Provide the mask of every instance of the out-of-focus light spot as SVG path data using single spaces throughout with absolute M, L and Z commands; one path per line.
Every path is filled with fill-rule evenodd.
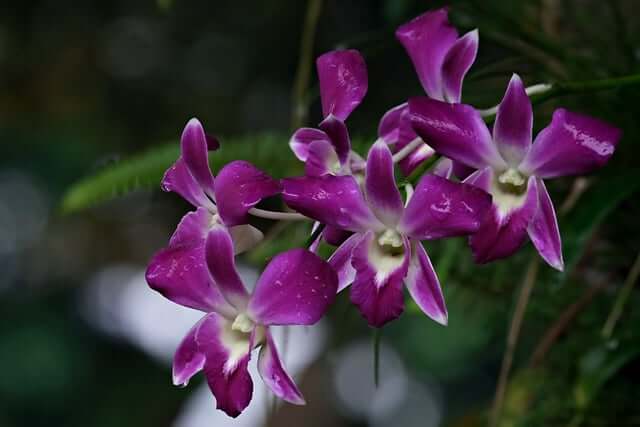
M 362 340 L 354 342 L 338 353 L 335 357 L 334 383 L 339 406 L 346 415 L 357 420 L 365 420 L 374 415 L 383 416 L 392 412 L 406 398 L 408 386 L 408 378 L 402 363 L 396 353 L 388 346 L 382 345 L 380 349 L 379 384 L 375 387 L 374 378 L 373 352 L 370 342 Z
M 106 68 L 113 76 L 123 79 L 136 79 L 144 76 L 162 63 L 165 57 L 165 43 L 162 36 L 160 27 L 149 20 L 135 17 L 127 17 L 117 20 L 106 29 L 106 44 L 104 52 L 103 63 Z

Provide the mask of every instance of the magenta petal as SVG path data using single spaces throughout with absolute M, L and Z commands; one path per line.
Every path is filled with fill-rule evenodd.
M 300 128 L 294 132 L 289 142 L 290 147 L 298 159 L 302 161 L 306 161 L 310 144 L 316 141 L 325 141 L 329 142 L 329 137 L 321 130 L 313 128 Z
M 440 100 L 444 100 L 444 96 L 442 84 L 442 68 L 446 54 L 455 42 L 458 34 L 448 21 L 447 10 L 443 8 L 435 11 L 431 11 L 417 17 L 396 29 L 396 37 L 403 46 L 413 63 L 422 85 L 429 97 Z
M 378 140 L 371 148 L 367 158 L 365 184 L 367 201 L 371 209 L 379 220 L 389 227 L 394 227 L 400 219 L 404 208 L 402 198 L 395 182 L 393 162 L 391 153 L 388 147 L 382 140 Z
M 240 311 L 244 310 L 248 302 L 249 296 L 236 269 L 233 243 L 230 235 L 227 229 L 220 225 L 216 225 L 209 231 L 205 247 L 205 258 L 209 271 L 221 293 L 228 302 Z
M 559 271 L 563 271 L 564 263 L 562 253 L 561 237 L 559 231 L 556 215 L 553 204 L 543 181 L 539 179 L 537 182 L 538 198 L 539 203 L 537 211 L 528 227 L 528 234 L 534 246 L 545 261 L 551 266 Z
M 165 173 L 161 182 L 161 187 L 164 191 L 177 193 L 188 202 L 197 207 L 201 206 L 206 208 L 211 211 L 215 211 L 215 207 L 211 201 L 206 195 L 201 187 L 191 174 L 183 158 L 179 157 L 176 161 Z
M 324 240 L 329 244 L 335 246 L 339 246 L 351 236 L 352 232 L 344 230 L 331 226 L 325 226 L 323 233 Z
M 526 93 L 524 85 L 519 76 L 515 73 L 511 79 L 503 99 L 499 105 L 493 130 L 493 138 L 503 159 L 512 167 L 517 167 L 526 155 L 531 145 L 532 137 L 533 116 L 532 105 L 530 100 Z
M 455 42 L 447 53 L 442 68 L 442 75 L 444 95 L 446 101 L 451 102 L 460 102 L 462 89 L 463 80 L 466 74 L 476 59 L 478 48 L 478 30 L 474 30 L 469 32 Z
M 343 121 L 335 116 L 329 114 L 319 125 L 320 129 L 326 133 L 337 154 L 341 164 L 344 165 L 348 160 L 351 149 L 351 145 L 350 138 L 347 127 Z
M 208 141 L 201 123 L 197 119 L 193 118 L 186 125 L 181 137 L 181 155 L 194 178 L 206 194 L 210 197 L 214 197 L 214 179 L 209 166 L 208 155 L 208 150 L 210 146 L 215 148 L 216 144 Z
M 355 50 L 340 50 L 326 53 L 317 58 L 316 64 L 318 73 L 323 113 L 324 118 L 332 114 L 341 120 L 345 120 L 350 114 L 361 102 L 367 92 L 368 84 L 367 70 L 364 60 L 359 52 Z
M 405 210 L 399 229 L 403 233 L 418 240 L 435 239 L 469 234 L 478 230 L 483 219 L 491 205 L 491 196 L 484 191 L 467 184 L 456 183 L 432 174 L 427 174 L 422 177 L 416 188 L 414 193 Z
M 363 197 L 358 184 L 352 176 L 336 176 L 326 175 L 322 177 L 304 177 L 283 179 L 284 190 L 282 195 L 285 202 L 292 208 L 301 213 L 322 223 L 342 229 L 356 232 L 369 229 L 379 229 L 383 227 L 371 212 Z
M 379 124 L 378 133 L 379 138 L 388 144 L 399 144 L 395 146 L 396 150 L 414 140 L 417 136 L 413 130 L 410 123 L 408 103 L 403 103 L 386 112 L 383 116 Z
M 570 112 L 564 109 L 559 109 L 554 112 L 551 124 L 539 133 L 528 154 L 520 166 L 520 170 L 527 174 L 532 174 L 542 178 L 551 178 L 561 176 L 584 174 L 604 165 L 613 154 L 617 143 L 621 137 L 621 130 L 599 120 L 583 115 Z
M 350 290 L 350 297 L 370 326 L 381 327 L 388 322 L 400 316 L 404 309 L 403 281 L 407 273 L 410 256 L 410 249 L 407 238 L 403 239 L 403 245 L 404 253 L 396 255 L 390 255 L 385 253 L 380 249 L 373 233 L 369 231 L 354 247 L 352 253 L 352 264 L 356 271 L 356 276 Z
M 275 343 L 268 328 L 265 333 L 266 342 L 262 347 L 259 354 L 258 365 L 258 370 L 264 382 L 272 391 L 276 396 L 290 403 L 298 405 L 304 405 L 305 401 L 300 391 L 293 380 L 284 369 L 276 348 Z
M 338 276 L 338 282 L 339 282 L 337 291 L 339 292 L 352 283 L 355 277 L 356 271 L 352 265 L 352 252 L 354 247 L 362 240 L 363 236 L 359 233 L 353 235 L 338 247 L 328 260 L 329 263 Z
M 494 203 L 485 218 L 479 230 L 471 236 L 469 240 L 475 261 L 479 263 L 485 263 L 510 256 L 517 251 L 526 240 L 528 227 L 538 208 L 537 186 L 535 177 L 529 177 L 527 189 L 520 206 L 514 208 L 502 207 L 500 203 L 502 197 L 494 194 Z
M 250 351 L 253 347 L 253 334 L 244 334 L 231 329 L 232 322 L 214 314 L 210 314 L 205 319 L 195 333 L 195 341 L 200 352 L 204 353 L 205 357 L 204 372 L 209 386 L 216 399 L 217 408 L 222 410 L 232 417 L 237 417 L 248 405 L 251 399 L 253 390 L 253 383 L 248 371 L 247 366 L 250 359 Z
M 308 154 L 305 166 L 305 175 L 318 177 L 335 172 L 335 167 L 340 165 L 338 157 L 332 144 L 327 141 L 322 141 L 318 140 L 310 144 L 308 148 Z
M 476 169 L 465 165 L 465 164 L 455 161 L 453 161 L 453 175 L 457 177 L 458 179 L 463 180 L 473 173 Z
M 450 104 L 423 97 L 409 99 L 409 104 L 411 121 L 413 128 L 420 137 L 439 153 L 454 160 L 475 168 L 480 168 L 489 165 L 499 168 L 504 168 L 505 164 L 493 143 L 490 133 L 480 115 L 473 107 L 463 104 Z
M 278 194 L 282 188 L 279 181 L 272 178 L 248 162 L 237 160 L 229 163 L 222 168 L 217 177 L 215 187 L 216 202 L 220 216 L 227 227 L 248 223 L 248 211 L 264 198 Z
M 408 176 L 412 174 L 423 162 L 432 157 L 436 154 L 434 149 L 424 143 L 414 150 L 412 152 L 399 162 L 399 166 L 404 176 Z M 402 143 L 398 143 L 397 146 L 399 148 L 403 148 L 406 144 Z
M 431 171 L 432 174 L 448 179 L 450 179 L 453 173 L 453 161 L 445 157 L 442 157 L 435 163 Z
M 204 366 L 206 358 L 204 353 L 200 349 L 196 340 L 196 336 L 200 327 L 207 322 L 207 318 L 211 316 L 217 316 L 214 314 L 208 314 L 194 325 L 180 343 L 175 353 L 173 361 L 173 384 L 177 386 L 187 386 L 190 378 L 201 370 Z
M 248 311 L 254 320 L 264 325 L 310 325 L 319 321 L 335 298 L 338 285 L 338 279 L 336 273 L 327 262 L 311 252 L 303 249 L 293 249 L 278 255 L 272 259 L 263 272 L 257 283 L 249 304 Z
M 163 249 L 154 255 L 149 264 L 146 271 L 146 279 L 150 287 L 172 301 L 184 306 L 207 312 L 212 311 L 217 311 L 226 315 L 231 315 L 236 311 L 228 305 L 211 279 L 204 259 L 204 241 L 211 216 L 205 209 L 200 208 L 196 211 L 186 214 L 181 221 L 171 239 L 169 247 Z
M 416 303 L 425 314 L 435 321 L 446 326 L 448 316 L 443 294 L 441 289 L 440 284 L 431 262 L 424 248 L 420 242 L 416 241 L 413 246 L 413 253 L 406 280 L 407 287 L 411 296 Z

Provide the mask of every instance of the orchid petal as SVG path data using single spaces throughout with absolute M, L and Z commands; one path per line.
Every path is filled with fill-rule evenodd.
M 398 28 L 395 34 L 398 41 L 402 44 L 412 61 L 425 92 L 432 98 L 444 101 L 444 96 L 442 84 L 442 69 L 446 54 L 454 44 L 458 35 L 456 29 L 448 22 L 448 11 L 444 8 L 435 11 L 431 11 L 417 17 Z
M 403 286 L 403 280 L 407 273 L 410 256 L 410 249 L 407 238 L 403 238 L 403 253 L 395 255 L 385 253 L 379 246 L 372 232 L 368 232 L 352 250 L 352 264 L 356 271 L 356 276 L 350 291 L 350 297 L 370 326 L 381 327 L 388 322 L 400 316 L 404 309 Z
M 181 137 L 181 155 L 193 177 L 203 190 L 209 197 L 214 197 L 214 178 L 209 166 L 208 155 L 209 147 L 218 148 L 217 140 L 208 139 L 201 124 L 197 119 L 193 118 L 186 125 Z
M 344 122 L 340 119 L 333 115 L 328 115 L 319 125 L 320 129 L 325 132 L 334 148 L 340 162 L 342 166 L 347 163 L 351 150 L 351 144 L 348 130 Z
M 491 197 L 484 191 L 467 184 L 456 183 L 432 174 L 426 174 L 420 180 L 402 218 L 399 229 L 404 234 L 420 240 L 430 239 L 429 240 L 469 234 L 478 230 L 485 215 L 491 205 Z
M 307 161 L 309 145 L 316 141 L 325 141 L 330 142 L 329 137 L 321 130 L 314 128 L 300 128 L 294 132 L 289 142 L 290 147 L 298 159 L 302 161 Z
M 274 341 L 271 334 L 268 330 L 265 333 L 266 342 L 262 347 L 259 354 L 258 365 L 258 370 L 264 382 L 272 391 L 276 396 L 290 403 L 298 405 L 304 405 L 305 401 L 300 391 L 293 380 L 288 374 L 283 367 Z
M 458 179 L 463 180 L 473 173 L 476 169 L 468 166 L 462 163 L 455 161 L 453 161 L 453 175 L 457 177 Z
M 411 121 L 413 128 L 420 137 L 439 153 L 454 160 L 475 168 L 480 168 L 489 165 L 499 168 L 504 168 L 505 164 L 493 143 L 490 133 L 480 115 L 473 107 L 463 104 L 450 104 L 423 97 L 409 99 L 409 104 Z
M 517 167 L 526 155 L 531 145 L 532 138 L 533 116 L 532 105 L 530 100 L 526 93 L 524 85 L 518 74 L 514 74 L 511 79 L 503 99 L 499 105 L 493 130 L 493 138 L 503 159 L 512 167 Z
M 409 106 L 406 102 L 391 109 L 384 114 L 379 124 L 378 133 L 378 137 L 388 144 L 403 144 L 403 146 L 409 143 L 417 137 L 416 133 L 412 129 L 409 117 Z M 399 146 L 394 147 L 397 149 L 402 148 Z
M 448 316 L 443 294 L 440 285 L 438 278 L 430 260 L 424 248 L 420 242 L 415 242 L 413 246 L 413 252 L 406 280 L 405 282 L 411 296 L 416 303 L 425 314 L 435 321 L 446 326 Z
M 226 303 L 210 276 L 205 262 L 204 251 L 204 238 L 207 232 L 211 216 L 205 209 L 200 208 L 196 211 L 186 214 L 181 221 L 171 239 L 169 246 L 156 253 L 150 261 L 145 274 L 146 280 L 150 287 L 158 292 L 168 299 L 178 304 L 206 312 L 215 311 L 231 316 L 235 313 L 235 309 Z
M 326 225 L 322 233 L 325 241 L 329 244 L 335 246 L 339 246 L 350 237 L 352 233 L 349 231 L 343 230 L 332 226 Z
M 176 351 L 173 360 L 173 384 L 177 386 L 187 386 L 190 379 L 201 370 L 204 366 L 206 358 L 204 353 L 200 349 L 196 340 L 196 336 L 200 327 L 205 324 L 210 316 L 217 316 L 214 314 L 208 314 L 201 319 L 188 331 L 187 335 L 183 338 Z
M 459 103 L 460 102 L 463 82 L 465 76 L 475 60 L 477 55 L 479 41 L 478 38 L 478 29 L 469 32 L 457 40 L 451 47 L 445 56 L 442 68 L 442 81 L 445 101 Z
M 230 416 L 235 418 L 247 407 L 251 399 L 253 390 L 253 383 L 247 368 L 254 342 L 253 333 L 249 334 L 241 333 L 232 329 L 232 322 L 211 313 L 200 326 L 195 334 L 195 341 L 200 352 L 205 355 L 204 372 L 209 386 L 216 399 L 217 408 L 222 410 Z
M 340 165 L 336 152 L 332 144 L 327 141 L 318 140 L 310 144 L 308 148 L 308 154 L 305 166 L 305 173 L 309 176 L 321 176 L 333 173 L 336 165 Z
M 272 178 L 248 162 L 244 161 L 233 161 L 224 166 L 216 178 L 215 192 L 218 211 L 225 225 L 231 226 L 248 223 L 248 211 L 264 198 L 278 194 L 282 188 L 279 181 Z
M 378 140 L 370 149 L 367 159 L 365 182 L 366 194 L 367 200 L 372 211 L 380 221 L 389 227 L 393 227 L 397 224 L 403 213 L 403 201 L 395 181 L 392 155 L 388 147 L 382 140 Z
M 525 194 L 521 196 L 508 195 L 502 194 L 493 189 L 494 201 L 479 230 L 470 237 L 469 241 L 475 261 L 479 263 L 485 263 L 510 256 L 517 251 L 526 240 L 528 228 L 538 208 L 537 186 L 535 177 L 530 177 Z
M 423 143 L 399 162 L 399 166 L 404 176 L 409 176 L 421 165 L 428 159 L 432 157 L 436 154 L 435 150 L 425 143 Z M 400 149 L 409 144 L 407 143 L 398 143 L 397 146 Z
M 546 188 L 542 180 L 538 180 L 537 183 L 539 207 L 528 228 L 528 234 L 534 246 L 545 261 L 551 266 L 559 271 L 563 271 L 564 263 L 562 253 L 561 237 L 559 231 L 556 215 L 553 204 Z
M 330 304 L 334 301 L 338 285 L 338 279 L 336 274 L 328 263 L 308 250 L 300 249 L 293 249 L 278 255 L 272 259 L 263 272 L 257 283 L 249 304 L 248 311 L 253 319 L 262 325 L 310 325 L 316 323 L 325 313 Z
M 332 115 L 344 121 L 361 102 L 367 92 L 368 80 L 366 66 L 363 58 L 357 50 L 341 50 L 328 52 L 318 57 L 316 64 L 319 78 L 323 115 L 325 117 Z
M 622 134 L 620 129 L 614 127 L 604 122 L 587 116 L 570 112 L 564 109 L 559 109 L 554 112 L 551 124 L 540 132 L 519 169 L 526 174 L 532 174 L 544 179 L 562 176 L 584 174 L 604 165 L 613 154 L 616 146 Z
M 230 235 L 227 229 L 220 225 L 215 225 L 209 232 L 206 240 L 205 249 L 205 259 L 210 273 L 224 298 L 239 311 L 243 311 L 246 307 L 248 302 L 249 296 L 236 269 L 233 243 Z
M 371 212 L 364 199 L 357 181 L 351 176 L 336 176 L 326 175 L 322 177 L 304 177 L 283 179 L 284 190 L 282 196 L 287 205 L 299 212 L 322 223 L 342 229 L 356 232 L 371 229 L 382 229 L 382 225 Z
M 161 182 L 161 187 L 163 191 L 170 192 L 174 192 L 178 194 L 184 199 L 196 207 L 204 207 L 214 213 L 216 209 L 215 206 L 205 193 L 200 185 L 193 177 L 183 158 L 179 157 L 176 161 L 165 173 Z
M 453 173 L 453 166 L 454 162 L 452 160 L 445 157 L 442 157 L 436 162 L 430 172 L 435 175 L 443 178 L 450 179 Z
M 354 234 L 337 248 L 328 260 L 328 262 L 337 274 L 339 282 L 337 292 L 341 291 L 353 282 L 356 272 L 352 265 L 352 252 L 354 247 L 362 240 L 363 236 L 360 234 Z

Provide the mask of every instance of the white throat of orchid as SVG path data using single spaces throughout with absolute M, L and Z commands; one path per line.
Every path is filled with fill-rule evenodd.
M 263 344 L 265 337 L 265 330 L 263 326 L 257 324 L 245 313 L 239 313 L 232 322 L 227 319 L 223 325 L 220 337 L 222 344 L 229 353 L 228 359 L 224 367 L 225 372 L 229 373 L 233 371 L 241 359 L 250 351 L 249 347 L 251 339 L 251 334 L 254 333 L 254 338 L 253 349 Z
M 396 231 L 392 229 L 388 229 L 376 235 L 371 243 L 368 253 L 369 260 L 376 270 L 376 283 L 381 284 L 394 271 L 401 266 L 404 261 L 405 253 L 404 243 L 401 235 Z
M 528 177 L 513 167 L 501 172 L 501 173 L 496 172 L 495 178 L 491 184 L 490 191 L 492 195 L 499 212 L 503 217 L 514 209 L 519 208 L 524 203 L 526 196 Z

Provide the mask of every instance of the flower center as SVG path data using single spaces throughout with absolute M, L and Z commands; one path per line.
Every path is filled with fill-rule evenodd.
M 401 236 L 397 231 L 390 229 L 386 229 L 385 231 L 378 235 L 377 242 L 380 249 L 384 254 L 395 256 L 396 255 L 400 255 L 404 253 L 404 249 L 403 240 Z
M 506 193 L 510 194 L 519 195 L 524 194 L 526 190 L 526 184 L 527 180 L 526 177 L 517 170 L 513 168 L 509 168 L 497 177 L 497 185 L 499 189 Z
M 250 333 L 253 329 L 255 325 L 253 321 L 244 313 L 239 313 L 236 317 L 231 327 L 232 331 L 238 331 L 244 333 Z

